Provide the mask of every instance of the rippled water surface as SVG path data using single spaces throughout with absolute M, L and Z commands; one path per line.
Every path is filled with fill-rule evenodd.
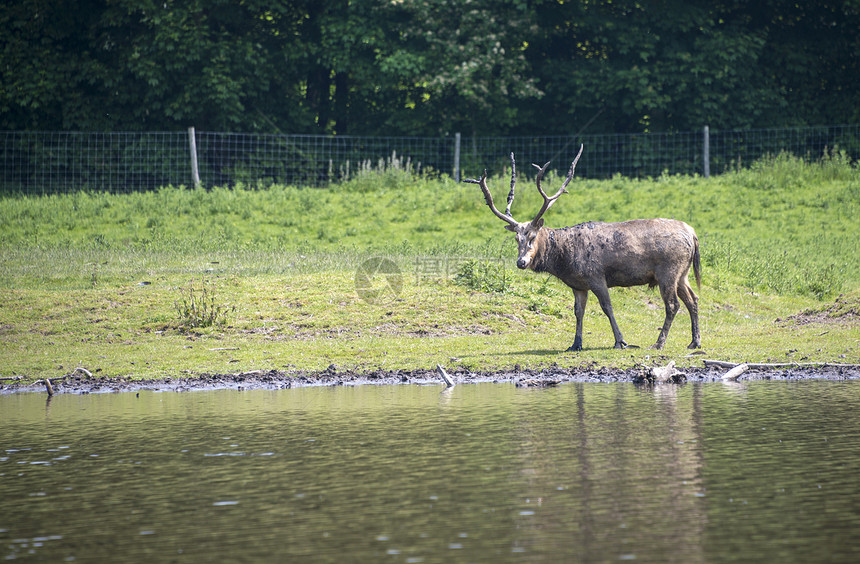
M 373 562 L 592 562 L 626 560 L 653 562 L 858 562 L 860 552 L 860 382 L 805 381 L 665 386 L 649 389 L 627 384 L 570 384 L 551 389 L 518 389 L 508 384 L 461 385 L 447 391 L 435 386 L 367 386 L 273 391 L 60 395 L 47 402 L 43 394 L 0 395 L 0 558 L 54 561 L 169 562 L 254 561 Z

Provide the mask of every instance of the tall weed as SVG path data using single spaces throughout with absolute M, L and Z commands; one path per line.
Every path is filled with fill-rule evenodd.
M 755 162 L 747 169 L 742 169 L 730 174 L 751 188 L 760 189 L 787 189 L 827 182 L 842 181 L 857 181 L 860 170 L 857 163 L 852 163 L 846 152 L 835 150 L 825 150 L 823 157 L 813 162 L 789 153 L 782 153 L 766 156 Z
M 471 259 L 461 264 L 454 278 L 455 283 L 472 290 L 493 293 L 504 293 L 510 291 L 509 275 L 503 264 L 498 261 Z
M 420 163 L 412 163 L 410 158 L 398 157 L 394 151 L 391 156 L 384 159 L 380 159 L 375 163 L 369 160 L 358 162 L 353 170 L 348 160 L 340 169 L 338 175 L 342 183 L 340 188 L 345 191 L 362 193 L 383 190 L 396 190 L 405 188 L 428 171 L 422 172 Z M 330 171 L 331 176 L 334 171 Z
M 235 312 L 236 306 L 220 305 L 216 303 L 216 293 L 211 282 L 203 279 L 199 290 L 195 290 L 194 280 L 191 281 L 187 289 L 180 289 L 181 294 L 179 299 L 173 303 L 177 313 L 179 326 L 184 329 L 203 328 L 214 326 L 222 326 L 227 324 L 227 314 Z

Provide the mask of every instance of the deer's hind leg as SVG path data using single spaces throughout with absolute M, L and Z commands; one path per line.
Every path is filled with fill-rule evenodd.
M 687 348 L 692 349 L 697 349 L 701 348 L 701 340 L 698 315 L 698 297 L 690 285 L 685 276 L 678 287 L 678 294 L 680 298 L 684 303 L 689 312 L 691 320 L 692 340 L 690 344 Z

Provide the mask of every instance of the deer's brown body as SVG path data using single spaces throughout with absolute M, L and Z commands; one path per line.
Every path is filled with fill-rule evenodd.
M 514 167 L 506 214 L 502 214 L 495 207 L 486 184 L 486 171 L 481 180 L 466 180 L 479 184 L 492 211 L 509 224 L 506 228 L 515 233 L 519 250 L 517 264 L 519 268 L 551 273 L 573 290 L 575 298 L 576 333 L 573 345 L 568 350 L 581 351 L 584 313 L 589 290 L 595 294 L 612 327 L 616 349 L 628 346 L 615 320 L 608 289 L 612 287 L 626 287 L 646 284 L 659 287 L 666 314 L 664 323 L 654 348 L 662 348 L 679 307 L 679 299 L 686 305 L 691 317 L 692 340 L 688 348 L 700 348 L 701 342 L 698 321 L 698 298 L 687 280 L 691 265 L 698 285 L 700 281 L 700 263 L 698 239 L 693 228 L 681 221 L 670 219 L 643 219 L 614 223 L 589 222 L 560 229 L 550 229 L 543 226 L 542 214 L 564 193 L 573 175 L 578 155 L 561 189 L 552 197 L 547 197 L 539 185 L 549 163 L 539 168 L 537 187 L 544 199 L 544 204 L 536 217 L 527 223 L 519 223 L 510 216 L 510 206 L 513 199 L 515 179 Z

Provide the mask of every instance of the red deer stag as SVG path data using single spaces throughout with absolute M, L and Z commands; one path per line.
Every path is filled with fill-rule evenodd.
M 566 190 L 582 152 L 582 146 L 561 187 L 551 198 L 541 188 L 541 181 L 550 163 L 537 168 L 536 186 L 544 201 L 536 216 L 530 222 L 520 223 L 513 219 L 510 210 L 514 195 L 516 172 L 513 152 L 511 186 L 504 215 L 496 208 L 487 185 L 487 172 L 478 180 L 465 178 L 464 182 L 478 184 L 492 212 L 508 224 L 505 228 L 515 233 L 518 246 L 517 266 L 521 269 L 529 268 L 537 272 L 547 272 L 557 277 L 573 290 L 575 299 L 576 332 L 574 342 L 568 351 L 582 351 L 583 318 L 589 290 L 595 294 L 604 313 L 609 318 L 617 349 L 627 347 L 613 314 L 608 288 L 642 285 L 658 286 L 665 305 L 665 320 L 657 340 L 652 348 L 661 349 L 664 345 L 681 300 L 689 310 L 692 329 L 692 341 L 688 348 L 701 348 L 698 318 L 698 298 L 688 282 L 688 273 L 692 264 L 697 284 L 700 285 L 700 259 L 698 239 L 692 227 L 681 221 L 670 219 L 641 219 L 615 223 L 588 222 L 560 229 L 545 228 L 542 216 Z

